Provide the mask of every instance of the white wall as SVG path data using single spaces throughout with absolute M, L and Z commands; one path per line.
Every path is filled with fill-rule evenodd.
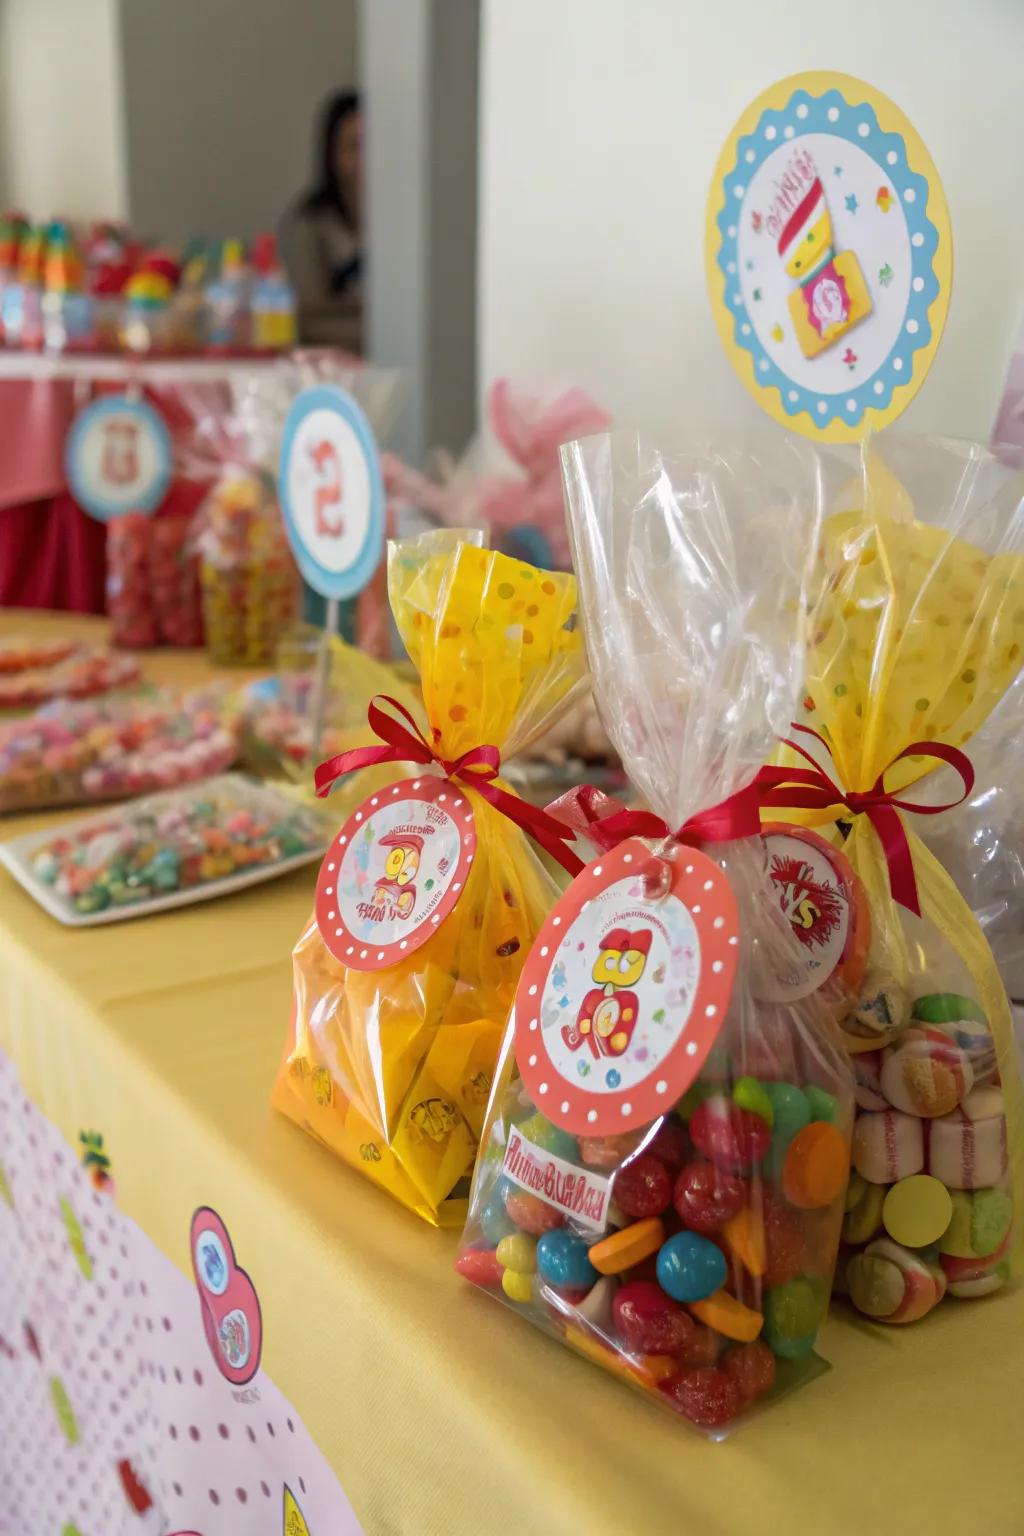
M 942 174 L 954 229 L 954 288 L 946 332 L 929 379 L 902 420 L 908 427 L 987 439 L 1015 329 L 1024 314 L 1024 177 L 1019 166 L 1024 133 L 1024 5 L 1006 0 L 818 0 L 816 5 L 737 0 L 486 0 L 483 42 L 480 267 L 480 382 L 506 371 L 572 379 L 591 388 L 623 424 L 667 432 L 754 409 L 720 348 L 703 281 L 705 208 L 709 179 L 722 145 L 743 108 L 772 82 L 803 69 L 833 68 L 865 79 L 890 96 L 915 124 Z
M 0 184 L 5 204 L 17 204 L 38 222 L 58 214 L 77 219 L 124 216 L 126 206 L 123 147 L 122 97 L 118 30 L 119 0 L 0 0 Z
M 356 0 L 121 0 L 126 116 L 126 144 L 131 220 L 142 233 L 177 242 L 196 234 L 245 237 L 274 226 L 288 204 L 310 183 L 314 119 L 326 94 L 356 84 Z

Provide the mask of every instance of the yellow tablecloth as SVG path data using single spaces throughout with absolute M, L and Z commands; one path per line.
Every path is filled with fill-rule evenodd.
M 1024 1530 L 1024 1495 L 1016 1407 L 1024 1364 L 1024 1288 L 977 1303 L 947 1303 L 918 1327 L 884 1330 L 837 1313 L 819 1343 L 834 1370 L 750 1423 L 723 1445 L 710 1445 L 461 1282 L 451 1271 L 456 1238 L 419 1223 L 267 1107 L 290 1008 L 290 948 L 310 908 L 314 879 L 308 870 L 228 899 L 122 925 L 83 931 L 63 929 L 0 871 L 0 1046 L 15 1060 L 29 1094 L 72 1144 L 82 1126 L 101 1125 L 114 1163 L 118 1202 L 187 1274 L 190 1213 L 206 1203 L 226 1216 L 237 1251 L 258 1283 L 263 1312 L 265 1368 L 305 1420 L 370 1536 L 601 1533 L 851 1533 L 864 1531 L 1018 1533 Z M 152 679 L 195 678 L 207 670 L 200 658 L 162 653 L 146 661 Z M 30 628 L 20 615 L 0 615 L 0 633 Z M 3 836 L 40 824 L 37 818 L 9 818 Z M 48 630 L 76 627 L 66 619 L 31 623 Z

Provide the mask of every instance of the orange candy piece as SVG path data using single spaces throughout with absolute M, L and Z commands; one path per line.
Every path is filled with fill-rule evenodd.
M 749 1207 L 745 1207 L 725 1222 L 721 1230 L 721 1235 L 732 1257 L 741 1262 L 751 1276 L 760 1277 L 764 1275 L 767 1264 L 766 1237 L 764 1225 L 758 1214 Z
M 588 1257 L 592 1265 L 602 1274 L 618 1274 L 637 1264 L 660 1248 L 664 1240 L 664 1227 L 659 1218 L 649 1218 L 634 1223 L 627 1227 L 614 1232 L 591 1247 L 588 1252 Z
M 760 1335 L 763 1324 L 762 1314 L 747 1307 L 726 1291 L 720 1289 L 704 1300 L 689 1303 L 688 1308 L 701 1322 L 727 1337 L 744 1343 L 751 1342 Z
M 825 1121 L 815 1121 L 803 1128 L 793 1139 L 786 1153 L 782 1171 L 782 1191 L 790 1204 L 804 1210 L 820 1208 L 829 1204 L 841 1194 L 846 1184 L 849 1170 L 849 1150 L 845 1139 L 835 1126 Z

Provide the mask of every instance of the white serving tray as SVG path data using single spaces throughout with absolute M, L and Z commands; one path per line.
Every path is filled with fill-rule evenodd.
M 324 841 L 316 847 L 270 864 L 257 866 L 192 887 L 155 896 L 132 905 L 112 906 L 93 913 L 79 913 L 52 887 L 39 880 L 32 869 L 33 858 L 45 846 L 63 836 L 74 836 L 90 824 L 105 824 L 136 812 L 147 812 L 204 796 L 213 791 L 227 789 L 261 807 L 275 806 L 281 813 L 297 808 L 296 798 L 277 786 L 262 784 L 238 774 L 226 774 L 168 791 L 125 802 L 99 812 L 0 843 L 0 861 L 32 898 L 60 923 L 74 927 L 91 927 L 149 916 L 167 910 L 217 898 L 269 880 L 321 859 L 326 851 L 335 828 L 334 820 L 325 818 Z M 307 805 L 303 808 L 314 816 L 318 813 Z

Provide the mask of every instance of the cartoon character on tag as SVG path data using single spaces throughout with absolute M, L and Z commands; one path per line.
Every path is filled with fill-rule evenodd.
M 631 931 L 621 927 L 610 930 L 601 941 L 599 955 L 592 970 L 592 978 L 598 985 L 586 994 L 574 1023 L 563 1027 L 562 1034 L 565 1044 L 573 1051 L 587 1043 L 595 1058 L 602 1056 L 620 1056 L 628 1049 L 637 1021 L 640 1000 L 633 989 L 642 978 L 651 947 L 652 935 L 649 929 Z
M 820 178 L 815 176 L 803 198 L 783 228 L 778 239 L 778 253 L 787 274 L 799 285 L 789 296 L 788 308 L 803 355 L 811 359 L 827 349 L 872 311 L 872 304 L 857 257 L 851 250 L 835 253 L 831 218 Z M 809 156 L 803 157 L 809 169 L 814 170 Z
M 380 910 L 382 917 L 407 919 L 414 909 L 416 901 L 416 886 L 412 883 L 419 869 L 424 840 L 420 835 L 395 832 L 380 838 L 380 845 L 388 849 L 383 875 L 376 880 L 370 906 Z

